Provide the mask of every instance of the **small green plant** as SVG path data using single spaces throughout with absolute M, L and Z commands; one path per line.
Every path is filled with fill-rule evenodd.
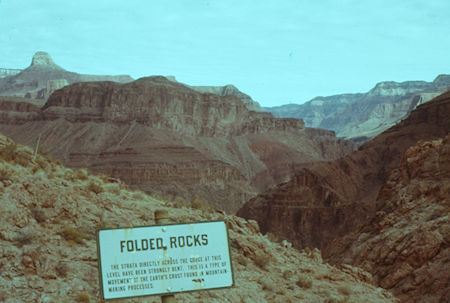
M 309 277 L 305 275 L 299 275 L 298 278 L 297 283 L 296 281 L 297 286 L 302 287 L 300 288 L 308 289 L 312 287 L 312 279 Z

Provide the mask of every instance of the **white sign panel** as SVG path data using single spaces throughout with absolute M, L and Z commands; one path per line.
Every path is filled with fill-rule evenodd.
M 227 229 L 224 221 L 216 221 L 187 224 L 180 224 L 157 226 L 139 227 L 120 229 L 100 230 L 98 234 L 98 247 L 100 270 L 100 281 L 104 299 L 111 299 L 150 295 L 228 287 L 233 286 L 233 279 Z

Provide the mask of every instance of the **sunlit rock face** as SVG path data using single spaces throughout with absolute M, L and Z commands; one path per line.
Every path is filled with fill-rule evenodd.
M 202 94 L 182 84 L 170 81 L 163 77 L 149 77 L 125 84 L 106 82 L 92 82 L 72 84 L 55 91 L 37 112 L 4 112 L 0 127 L 5 133 L 21 142 L 33 146 L 39 136 L 55 157 L 72 167 L 85 167 L 120 178 L 132 186 L 145 191 L 188 202 L 198 197 L 224 210 L 234 212 L 247 200 L 263 190 L 287 179 L 297 170 L 309 162 L 335 159 L 351 152 L 355 146 L 351 142 L 335 138 L 334 132 L 305 128 L 302 119 L 278 119 L 268 113 L 249 111 L 240 99 L 230 95 Z

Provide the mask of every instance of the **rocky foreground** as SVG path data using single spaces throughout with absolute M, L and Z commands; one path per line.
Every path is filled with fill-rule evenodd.
M 347 265 L 333 266 L 324 263 L 319 250 L 304 250 L 300 252 L 290 247 L 289 243 L 282 244 L 273 242 L 261 234 L 255 222 L 211 210 L 207 205 L 198 204 L 196 209 L 181 207 L 152 198 L 139 191 L 131 191 L 120 181 L 104 176 L 93 176 L 83 169 L 77 170 L 68 169 L 56 162 L 39 155 L 33 160 L 33 150 L 15 144 L 8 138 L 0 136 L 0 211 L 2 218 L 0 229 L 0 269 L 2 273 L 0 280 L 0 302 L 100 302 L 97 259 L 96 232 L 99 228 L 122 227 L 154 224 L 153 212 L 158 209 L 168 209 L 173 222 L 190 222 L 221 219 L 226 221 L 228 225 L 235 280 L 235 287 L 228 289 L 188 293 L 175 295 L 178 302 L 397 302 L 388 291 L 373 286 L 371 275 L 361 269 Z M 133 299 L 126 302 L 160 302 L 158 297 Z
M 333 262 L 350 264 L 361 267 L 372 273 L 377 283 L 382 287 L 390 290 L 404 302 L 449 302 L 450 298 L 450 174 L 450 134 L 446 138 L 422 142 L 408 149 L 403 158 L 400 167 L 392 172 L 379 194 L 377 201 L 377 212 L 373 219 L 342 239 L 335 240 L 326 250 L 326 254 Z

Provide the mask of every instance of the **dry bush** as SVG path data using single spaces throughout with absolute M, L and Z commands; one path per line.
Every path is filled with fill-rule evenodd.
M 96 194 L 102 193 L 104 190 L 101 184 L 98 183 L 91 180 L 87 186 L 87 190 L 95 193 Z
M 16 156 L 17 146 L 18 145 L 14 143 L 10 143 L 10 144 L 5 145 L 0 148 L 0 158 L 8 162 L 14 161 Z
M 69 269 L 67 264 L 63 262 L 60 262 L 56 265 L 55 270 L 56 272 L 59 277 L 63 277 L 63 278 L 67 277 L 67 272 L 68 274 Z
M 256 265 L 262 269 L 266 269 L 267 266 L 271 259 L 269 255 L 265 254 L 256 254 L 253 260 L 255 264 Z
M 260 285 L 261 285 L 263 290 L 266 290 L 272 292 L 274 291 L 274 287 L 272 283 L 268 279 L 264 278 L 260 278 L 262 279 L 258 279 L 260 280 L 258 281 Z
M 137 200 L 145 200 L 145 195 L 144 193 L 139 191 L 135 191 L 134 193 L 133 191 L 132 198 L 132 199 Z
M 70 226 L 65 226 L 61 232 L 60 233 L 63 238 L 70 242 L 74 242 L 79 244 L 83 244 L 85 242 L 82 240 L 89 238 L 83 231 L 76 229 Z
M 88 180 L 89 176 L 89 174 L 87 170 L 85 169 L 81 169 L 77 170 L 76 174 L 76 178 L 83 181 Z
M 48 218 L 48 217 L 45 212 L 45 211 L 39 208 L 35 207 L 36 208 L 31 208 L 30 210 L 33 216 L 38 223 L 40 223 L 45 222 Z
M 1 168 L 0 169 L 0 182 L 5 181 L 6 181 L 10 180 L 12 175 L 10 171 L 7 169 L 3 167 Z
M 77 302 L 84 303 L 88 303 L 90 302 L 90 298 L 88 294 L 85 292 L 80 292 L 79 294 L 78 292 L 77 298 Z
M 351 288 L 347 285 L 343 285 L 339 287 L 338 290 L 340 293 L 346 296 L 349 296 L 352 292 Z
M 210 204 L 201 199 L 197 198 L 191 202 L 191 208 L 200 210 L 205 213 L 209 213 L 214 211 L 214 207 Z
M 34 232 L 30 230 L 26 230 L 19 233 L 15 239 L 15 241 L 18 247 L 21 247 L 25 245 L 31 244 L 36 236 Z
M 298 279 L 296 283 L 297 285 L 298 286 L 302 288 L 307 289 L 312 287 L 312 280 L 309 276 L 303 275 L 302 274 L 298 276 Z
M 293 272 L 289 270 L 288 271 L 287 269 L 283 271 L 282 276 L 285 280 L 289 280 L 292 279 L 293 275 Z
M 236 258 L 236 260 L 238 263 L 239 264 L 245 266 L 249 263 L 248 262 L 247 258 L 246 258 L 242 255 L 239 254 Z
M 267 232 L 266 235 L 268 239 L 272 242 L 279 242 L 279 240 L 277 236 L 271 232 Z

